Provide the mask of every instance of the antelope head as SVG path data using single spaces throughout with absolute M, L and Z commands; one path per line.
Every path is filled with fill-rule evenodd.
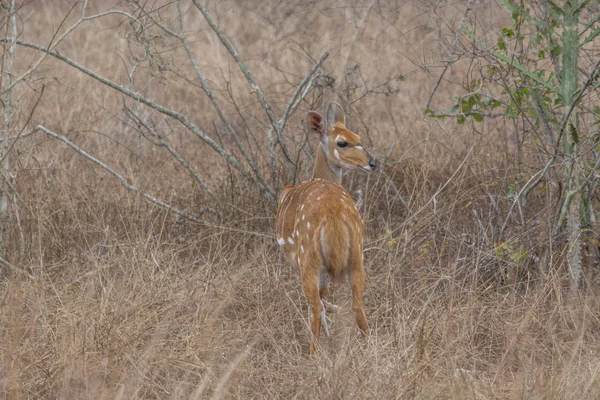
M 310 111 L 307 116 L 307 127 L 310 132 L 317 133 L 320 137 L 320 148 L 318 152 L 314 178 L 330 179 L 339 183 L 341 180 L 341 169 L 359 169 L 368 171 L 372 171 L 376 169 L 376 162 L 374 158 L 362 145 L 360 136 L 345 127 L 345 115 L 341 106 L 335 102 L 331 102 L 327 109 L 327 121 L 318 112 Z M 329 176 L 325 168 L 329 170 L 333 176 Z

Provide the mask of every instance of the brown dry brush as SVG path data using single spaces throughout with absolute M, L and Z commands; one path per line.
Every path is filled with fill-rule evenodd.
M 331 52 L 313 89 L 289 121 L 284 135 L 297 170 L 291 171 L 282 160 L 278 168 L 278 186 L 310 175 L 316 142 L 303 131 L 305 113 L 333 98 L 345 103 L 355 131 L 377 151 L 381 169 L 368 176 L 354 172 L 344 177 L 366 222 L 365 259 L 368 280 L 365 301 L 371 334 L 362 340 L 356 331 L 346 288 L 332 288 L 331 297 L 343 310 L 328 316 L 331 334 L 316 357 L 308 356 L 309 333 L 298 273 L 286 264 L 274 239 L 274 208 L 253 184 L 176 124 L 140 108 L 54 60 L 46 60 L 18 91 L 23 116 L 35 104 L 41 83 L 46 87 L 28 130 L 42 123 L 114 168 L 145 191 L 193 215 L 208 205 L 219 212 L 205 212 L 197 222 L 181 218 L 125 189 L 117 179 L 64 144 L 39 132 L 18 140 L 12 153 L 15 199 L 10 208 L 6 258 L 27 274 L 3 268 L 0 280 L 0 398 L 428 398 L 597 398 L 600 394 L 599 306 L 591 279 L 587 291 L 567 296 L 564 262 L 566 248 L 548 237 L 549 199 L 543 191 L 532 192 L 524 226 L 506 198 L 506 189 L 517 174 L 506 150 L 505 126 L 491 122 L 476 127 L 423 119 L 422 109 L 438 76 L 414 69 L 414 57 L 423 47 L 431 51 L 430 69 L 446 61 L 438 46 L 440 36 L 452 38 L 450 28 L 434 23 L 442 12 L 427 2 L 374 2 L 369 10 L 359 3 L 341 7 L 336 2 L 271 4 L 259 10 L 246 2 L 231 2 L 206 5 L 244 57 L 276 113 L 286 109 L 290 94 L 324 50 Z M 246 81 L 205 22 L 184 2 L 185 18 L 194 18 L 206 35 L 194 37 L 194 50 L 218 55 L 203 66 L 231 124 L 262 171 L 269 171 L 268 118 Z M 113 33 L 122 38 L 126 29 L 115 16 L 83 24 L 60 51 L 126 83 L 127 71 L 109 44 Z M 219 144 L 234 147 L 226 127 L 205 97 L 148 61 L 145 78 L 155 73 L 148 93 L 180 111 L 194 105 L 196 122 Z M 50 35 L 35 21 L 63 21 L 71 6 L 36 3 L 46 11 L 32 13 L 23 33 L 22 40 Z M 218 202 L 214 201 L 152 133 L 157 132 L 205 178 Z M 550 245 L 552 267 L 545 276 L 536 271 L 536 256 Z M 283 48 L 292 42 L 313 59 L 302 64 Z M 182 65 L 186 51 L 180 51 L 152 61 Z M 349 65 L 361 64 L 360 70 L 340 68 L 346 46 L 351 46 Z M 272 68 L 255 60 L 275 48 L 269 62 L 282 59 Z M 453 94 L 453 80 L 442 81 L 437 93 Z M 241 12 L 261 27 L 234 24 Z M 494 23 L 492 5 L 482 6 L 480 14 Z M 41 54 L 18 48 L 22 55 L 36 60 Z M 162 36 L 147 45 L 166 46 L 170 43 Z M 171 11 L 166 8 L 153 14 L 166 19 Z M 101 4 L 89 3 L 92 12 L 102 12 Z M 446 13 L 463 12 L 438 3 Z M 452 75 L 468 69 L 457 62 Z M 70 53 L 84 44 L 92 51 Z M 402 51 L 386 53 L 393 43 Z M 26 63 L 17 59 L 21 73 Z

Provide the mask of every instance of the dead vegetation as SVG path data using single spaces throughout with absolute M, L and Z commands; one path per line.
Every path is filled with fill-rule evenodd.
M 0 397 L 8 399 L 147 398 L 426 398 L 596 398 L 600 396 L 600 303 L 595 295 L 595 270 L 588 271 L 582 292 L 568 296 L 564 247 L 550 240 L 548 194 L 541 189 L 532 196 L 526 228 L 504 218 L 510 205 L 504 196 L 516 173 L 511 160 L 511 138 L 504 123 L 491 121 L 475 126 L 424 118 L 423 111 L 463 9 L 460 4 L 428 1 L 336 2 L 251 2 L 231 0 L 206 5 L 235 44 L 275 109 L 282 111 L 293 88 L 325 50 L 331 53 L 323 69 L 330 76 L 306 98 L 288 124 L 286 135 L 298 159 L 298 178 L 309 176 L 317 140 L 304 136 L 305 112 L 335 98 L 349 107 L 352 128 L 386 166 L 371 175 L 349 174 L 345 178 L 365 219 L 366 310 L 371 334 L 362 340 L 354 323 L 346 288 L 333 288 L 332 297 L 343 311 L 328 315 L 331 338 L 322 338 L 319 354 L 310 357 L 306 306 L 298 277 L 279 252 L 274 233 L 275 208 L 253 187 L 209 148 L 174 124 L 159 124 L 162 133 L 203 174 L 220 203 L 216 203 L 165 150 L 142 139 L 121 111 L 128 102 L 110 89 L 52 59 L 45 60 L 26 85 L 19 86 L 17 97 L 22 125 L 43 84 L 46 88 L 30 125 L 44 123 L 115 168 L 146 191 L 193 215 L 210 206 L 197 223 L 178 217 L 124 189 L 114 177 L 52 138 L 37 133 L 18 141 L 12 153 L 15 189 L 10 210 L 6 258 L 24 273 L 4 268 L 0 279 Z M 199 13 L 186 9 L 186 17 L 197 25 L 189 38 L 212 87 L 258 160 L 269 161 L 260 139 L 267 118 L 243 77 Z M 161 55 L 143 72 L 146 94 L 178 110 L 192 110 L 193 120 L 221 144 L 231 141 L 203 92 L 179 77 L 190 73 L 180 61 L 184 51 L 157 33 L 151 43 Z M 127 83 L 123 18 L 115 16 L 86 22 L 58 49 L 118 82 Z M 68 2 L 38 1 L 25 6 L 22 39 L 45 43 L 70 10 Z M 451 99 L 469 67 L 458 63 L 449 70 L 436 96 Z M 477 2 L 477 17 L 499 28 L 496 3 Z M 542 248 L 552 242 L 551 267 L 546 273 L 536 268 Z M 20 49 L 20 72 L 40 55 L 28 49 Z M 347 78 L 353 65 L 360 65 L 360 73 Z M 291 179 L 283 167 L 280 180 Z M 97 13 L 103 2 L 91 3 Z

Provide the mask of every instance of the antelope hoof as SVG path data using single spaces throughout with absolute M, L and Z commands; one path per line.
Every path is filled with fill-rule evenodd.
M 321 323 L 325 333 L 326 337 L 330 337 L 329 332 L 326 317 L 326 312 L 325 307 L 323 307 L 321 313 Z
M 341 310 L 341 307 L 338 306 L 334 304 L 328 302 L 324 300 L 321 300 L 322 302 L 323 307 L 329 311 L 333 312 L 337 312 Z

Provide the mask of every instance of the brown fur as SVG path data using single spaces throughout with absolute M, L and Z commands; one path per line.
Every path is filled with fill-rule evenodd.
M 321 297 L 324 293 L 324 288 L 319 287 L 320 274 L 324 272 L 334 280 L 338 280 L 348 271 L 352 287 L 352 302 L 359 328 L 366 334 L 367 330 L 366 318 L 362 306 L 365 278 L 362 254 L 363 248 L 364 225 L 361 217 L 350 195 L 340 184 L 342 168 L 353 168 L 374 169 L 374 162 L 372 157 L 361 145 L 359 136 L 345 128 L 343 111 L 337 103 L 331 103 L 327 113 L 330 128 L 325 128 L 323 119 L 318 113 L 312 112 L 308 113 L 307 125 L 310 131 L 321 134 L 321 144 L 318 151 L 313 180 L 285 187 L 280 194 L 276 220 L 277 237 L 284 253 L 290 262 L 299 268 L 305 295 L 310 304 L 311 314 L 311 330 L 313 334 L 311 352 L 315 353 L 321 326 Z M 340 147 L 340 142 L 345 142 L 348 146 Z

